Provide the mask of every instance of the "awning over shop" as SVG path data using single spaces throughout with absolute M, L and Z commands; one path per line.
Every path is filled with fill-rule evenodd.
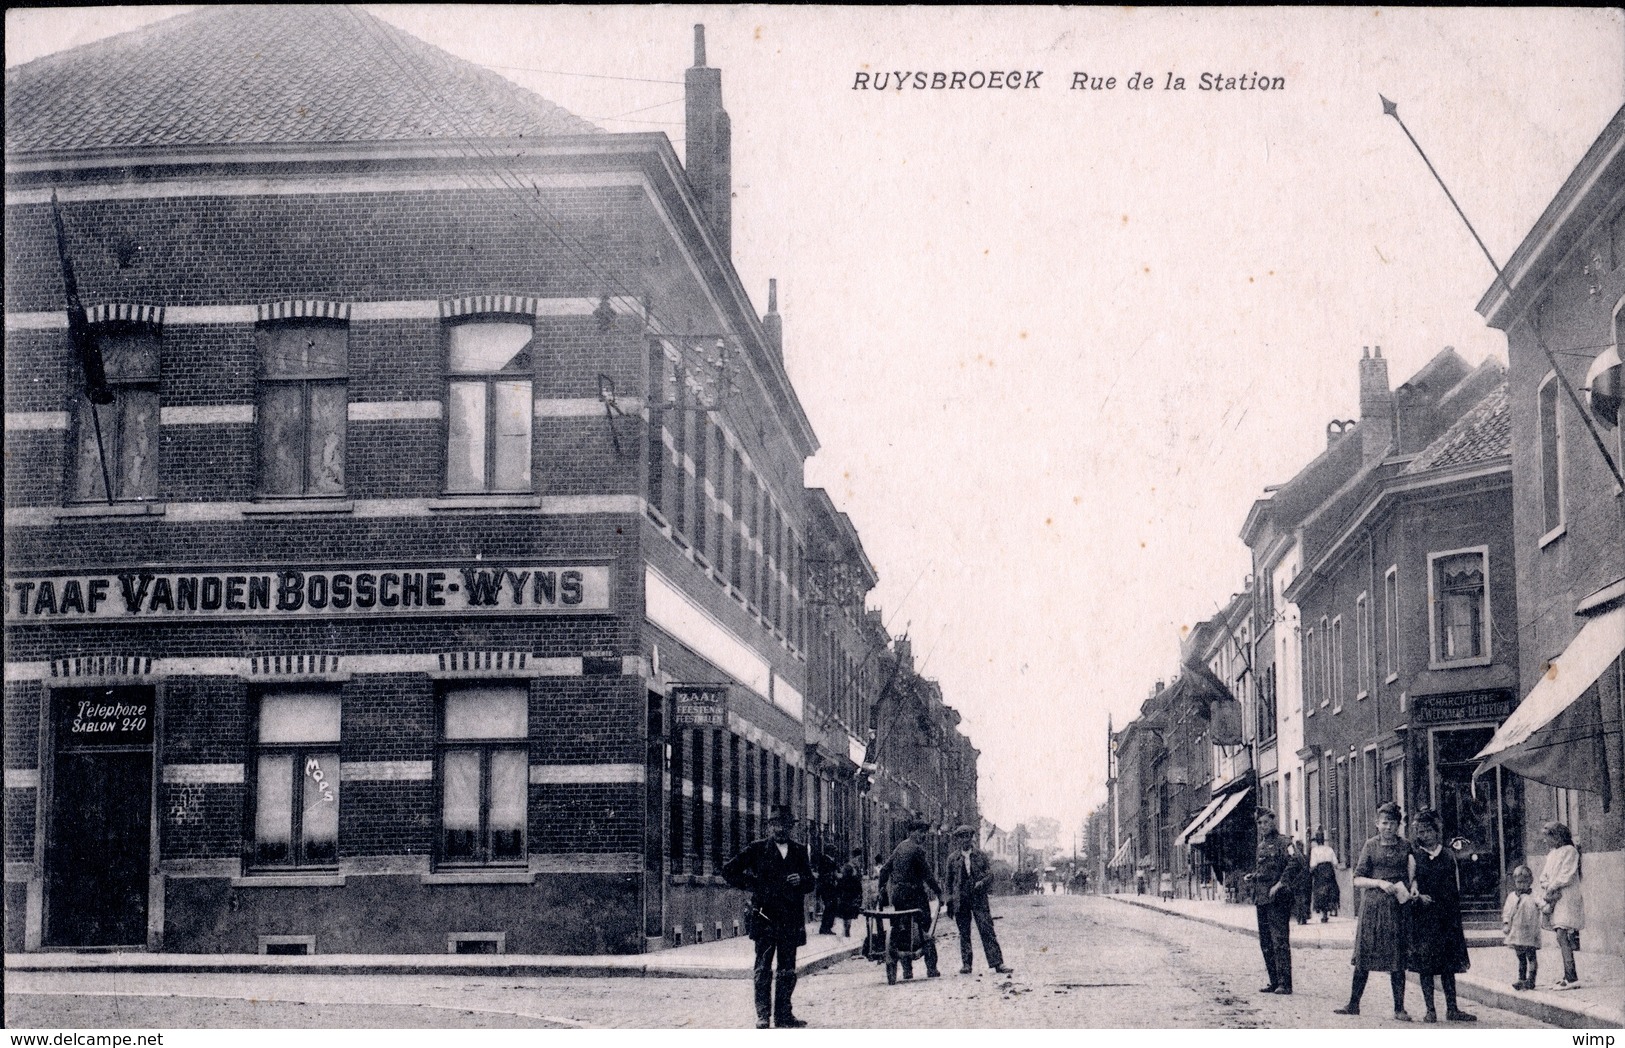
M 1132 858 L 1131 851 L 1133 843 L 1132 838 L 1127 838 L 1123 842 L 1108 865 L 1109 869 L 1132 865 Z
M 1219 806 L 1211 812 L 1201 824 L 1188 829 L 1185 835 L 1187 843 L 1194 846 L 1204 843 L 1208 835 L 1228 818 L 1251 791 L 1250 787 L 1224 796 Z
M 1175 838 L 1173 843 L 1176 847 L 1188 844 L 1190 835 L 1200 829 L 1214 812 L 1225 803 L 1226 797 L 1222 795 L 1212 799 Z
M 1604 745 L 1604 723 L 1598 693 L 1591 687 L 1625 651 L 1625 605 L 1591 618 L 1479 753 L 1475 776 L 1499 766 L 1544 784 L 1602 794 L 1606 806 L 1609 799 L 1609 780 Z

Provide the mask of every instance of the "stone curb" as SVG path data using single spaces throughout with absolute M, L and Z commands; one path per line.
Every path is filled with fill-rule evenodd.
M 358 955 L 345 957 L 268 959 L 259 955 L 232 955 L 54 954 L 7 954 L 4 967 L 7 972 L 279 974 L 309 975 L 368 974 L 518 977 L 748 979 L 753 975 L 750 965 L 667 964 L 629 958 L 625 963 L 613 963 L 513 957 L 490 963 L 475 963 L 463 960 L 434 963 L 418 957 Z M 797 974 L 811 974 L 857 954 L 861 944 L 853 944 L 797 965 Z
M 1494 988 L 1463 977 L 1458 977 L 1457 984 L 1459 995 L 1479 1003 L 1523 1015 L 1551 1025 L 1569 1029 L 1614 1028 L 1618 1025 L 1611 1019 L 1589 1013 L 1581 1009 L 1568 1007 Z M 1110 895 L 1101 897 L 1154 912 L 1226 930 L 1257 940 L 1257 931 L 1198 915 L 1166 909 L 1131 898 Z M 1353 947 L 1351 941 L 1342 943 L 1323 943 L 1303 944 L 1305 948 L 1328 949 L 1348 949 Z

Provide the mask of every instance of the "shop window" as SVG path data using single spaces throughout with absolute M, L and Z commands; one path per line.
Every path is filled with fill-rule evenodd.
M 1564 523 L 1564 485 L 1563 481 L 1564 445 L 1559 406 L 1559 383 L 1555 375 L 1547 376 L 1537 394 L 1540 453 L 1539 461 L 1543 520 L 1542 534 L 1547 535 L 1559 529 Z
M 1487 551 L 1479 549 L 1430 555 L 1433 659 L 1434 664 L 1483 663 L 1489 660 L 1487 581 Z
M 259 488 L 262 496 L 342 496 L 345 486 L 348 363 L 347 358 L 348 326 L 344 322 L 300 321 L 262 324 L 256 331 L 260 363 L 259 418 L 260 451 Z
M 526 859 L 527 800 L 529 771 L 527 694 L 524 686 L 459 686 L 444 693 L 441 745 L 440 860 L 451 864 L 518 864 Z
M 534 417 L 532 347 L 534 332 L 532 323 L 507 318 L 461 322 L 448 328 L 447 439 L 446 490 L 451 493 L 528 492 L 532 486 L 532 425 Z
M 96 333 L 113 402 L 97 406 L 82 397 L 77 400 L 75 416 L 75 439 L 76 449 L 73 494 L 74 501 L 105 502 L 109 479 L 115 501 L 139 501 L 158 497 L 159 338 L 156 332 L 146 327 L 103 327 Z M 95 427 L 102 429 L 99 446 Z M 106 478 L 102 466 L 105 452 Z
M 336 865 L 340 784 L 340 698 L 336 692 L 290 690 L 264 693 L 260 698 L 254 791 L 252 865 L 264 867 L 320 867 Z

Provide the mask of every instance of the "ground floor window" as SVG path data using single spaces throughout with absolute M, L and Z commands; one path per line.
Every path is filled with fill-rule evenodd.
M 443 695 L 440 767 L 440 860 L 457 864 L 509 864 L 525 861 L 528 801 L 528 696 L 523 685 L 505 686 L 476 685 L 448 688 Z
M 340 765 L 338 744 L 340 733 L 340 697 L 336 691 L 287 690 L 267 692 L 260 696 L 258 715 L 258 744 L 255 767 L 252 863 L 257 866 L 334 866 L 337 860 Z

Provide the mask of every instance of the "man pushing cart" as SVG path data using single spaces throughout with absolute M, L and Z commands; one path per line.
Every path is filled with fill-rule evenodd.
M 889 901 L 891 914 L 885 909 L 865 913 L 879 923 L 891 923 L 888 955 L 888 975 L 895 960 L 901 963 L 904 980 L 913 979 L 912 961 L 923 955 L 928 978 L 940 977 L 937 952 L 934 937 L 935 907 L 927 893 L 941 903 L 943 892 L 933 873 L 923 843 L 929 824 L 917 819 L 906 823 L 907 838 L 900 843 L 880 870 L 879 883 L 883 897 Z

